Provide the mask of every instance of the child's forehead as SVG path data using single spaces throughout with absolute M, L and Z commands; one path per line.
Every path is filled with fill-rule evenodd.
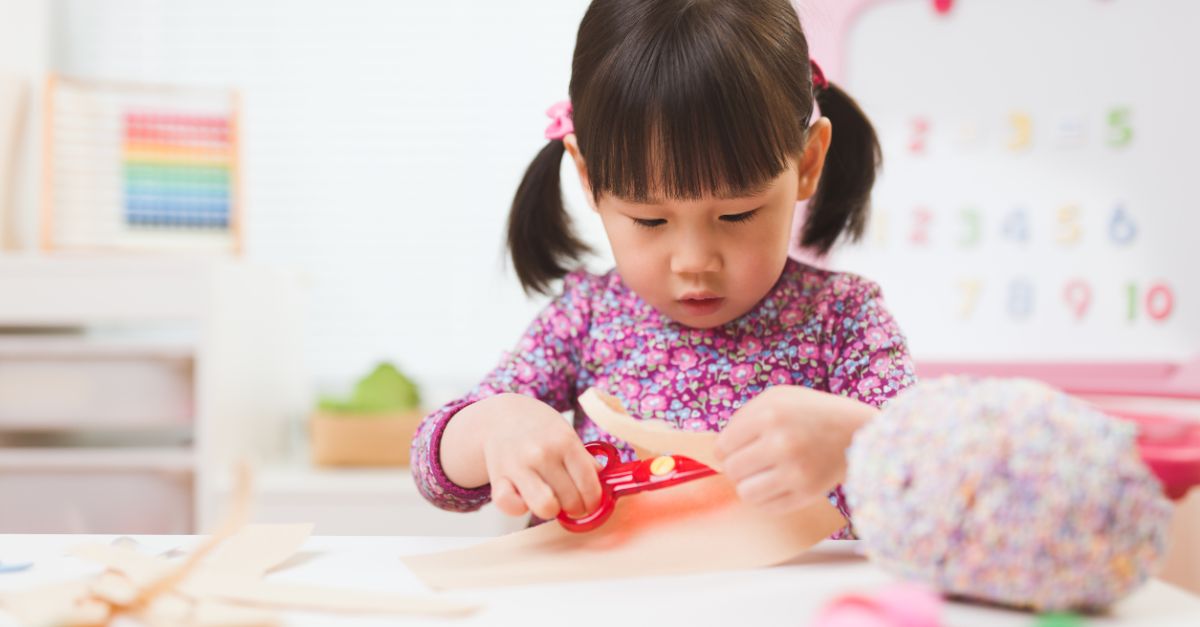
M 733 201 L 758 197 L 771 191 L 778 179 L 776 177 L 748 187 L 735 189 L 727 187 L 711 191 L 698 195 L 665 194 L 660 190 L 650 190 L 647 194 L 638 196 L 612 193 L 605 194 L 625 204 L 644 206 L 663 206 L 675 204 L 696 204 Z

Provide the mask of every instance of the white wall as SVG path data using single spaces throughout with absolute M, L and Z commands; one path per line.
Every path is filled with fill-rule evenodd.
M 58 0 L 56 6 L 54 66 L 65 74 L 142 81 L 237 86 L 245 96 L 246 252 L 250 259 L 301 267 L 311 280 L 309 367 L 322 387 L 338 384 L 362 372 L 374 359 L 394 358 L 440 396 L 470 386 L 514 343 L 543 300 L 527 301 L 501 256 L 508 205 L 526 165 L 544 144 L 545 108 L 566 95 L 575 32 L 587 0 L 428 2 L 303 0 L 288 2 L 222 0 L 175 2 L 140 0 Z M 585 211 L 577 211 L 587 236 L 604 248 L 599 222 Z M 567 176 L 569 205 L 585 207 L 574 176 Z
M 38 137 L 40 100 L 36 90 L 48 66 L 49 34 L 49 3 L 41 0 L 0 0 L 0 250 L 31 246 L 34 230 L 34 219 L 38 198 Z

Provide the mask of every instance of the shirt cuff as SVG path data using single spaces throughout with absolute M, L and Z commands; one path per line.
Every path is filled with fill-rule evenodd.
M 429 434 L 428 464 L 429 480 L 437 486 L 444 495 L 450 496 L 452 500 L 470 503 L 476 508 L 480 506 L 490 498 L 491 492 L 490 483 L 476 488 L 465 488 L 456 484 L 446 476 L 440 457 L 441 441 L 445 430 L 450 420 L 460 411 L 474 402 L 465 400 L 448 405 L 440 410 L 442 415 L 437 418 Z

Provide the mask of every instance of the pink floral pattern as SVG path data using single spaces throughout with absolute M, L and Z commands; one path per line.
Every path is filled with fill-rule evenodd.
M 464 406 L 504 391 L 535 396 L 561 411 L 574 411 L 576 431 L 584 441 L 605 440 L 617 446 L 626 460 L 632 458 L 632 449 L 597 428 L 575 401 L 588 387 L 597 386 L 616 396 L 639 417 L 665 420 L 683 429 L 720 431 L 738 407 L 773 385 L 799 385 L 843 395 L 880 407 L 916 380 L 903 335 L 885 307 L 878 285 L 855 275 L 825 271 L 790 259 L 776 284 L 752 311 L 721 327 L 704 330 L 688 328 L 660 314 L 625 286 L 615 271 L 596 276 L 579 270 L 565 277 L 561 294 L 546 306 L 511 352 L 473 391 L 427 416 L 412 443 L 413 473 L 422 495 L 441 508 L 457 511 L 475 511 L 490 499 L 489 486 L 467 490 L 447 480 L 437 455 L 444 426 Z M 830 493 L 830 499 L 850 519 L 840 488 Z M 849 524 L 834 537 L 854 537 Z

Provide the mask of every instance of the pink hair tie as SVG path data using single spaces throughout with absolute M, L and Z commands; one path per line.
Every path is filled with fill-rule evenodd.
M 810 60 L 810 64 L 812 72 L 812 79 L 814 90 L 818 91 L 822 91 L 828 88 L 829 83 L 819 65 L 814 61 Z
M 546 127 L 545 136 L 546 140 L 556 141 L 561 140 L 568 135 L 574 132 L 574 127 L 572 118 L 573 108 L 570 100 L 564 100 L 553 105 L 546 111 L 546 115 L 552 119 L 551 123 Z

